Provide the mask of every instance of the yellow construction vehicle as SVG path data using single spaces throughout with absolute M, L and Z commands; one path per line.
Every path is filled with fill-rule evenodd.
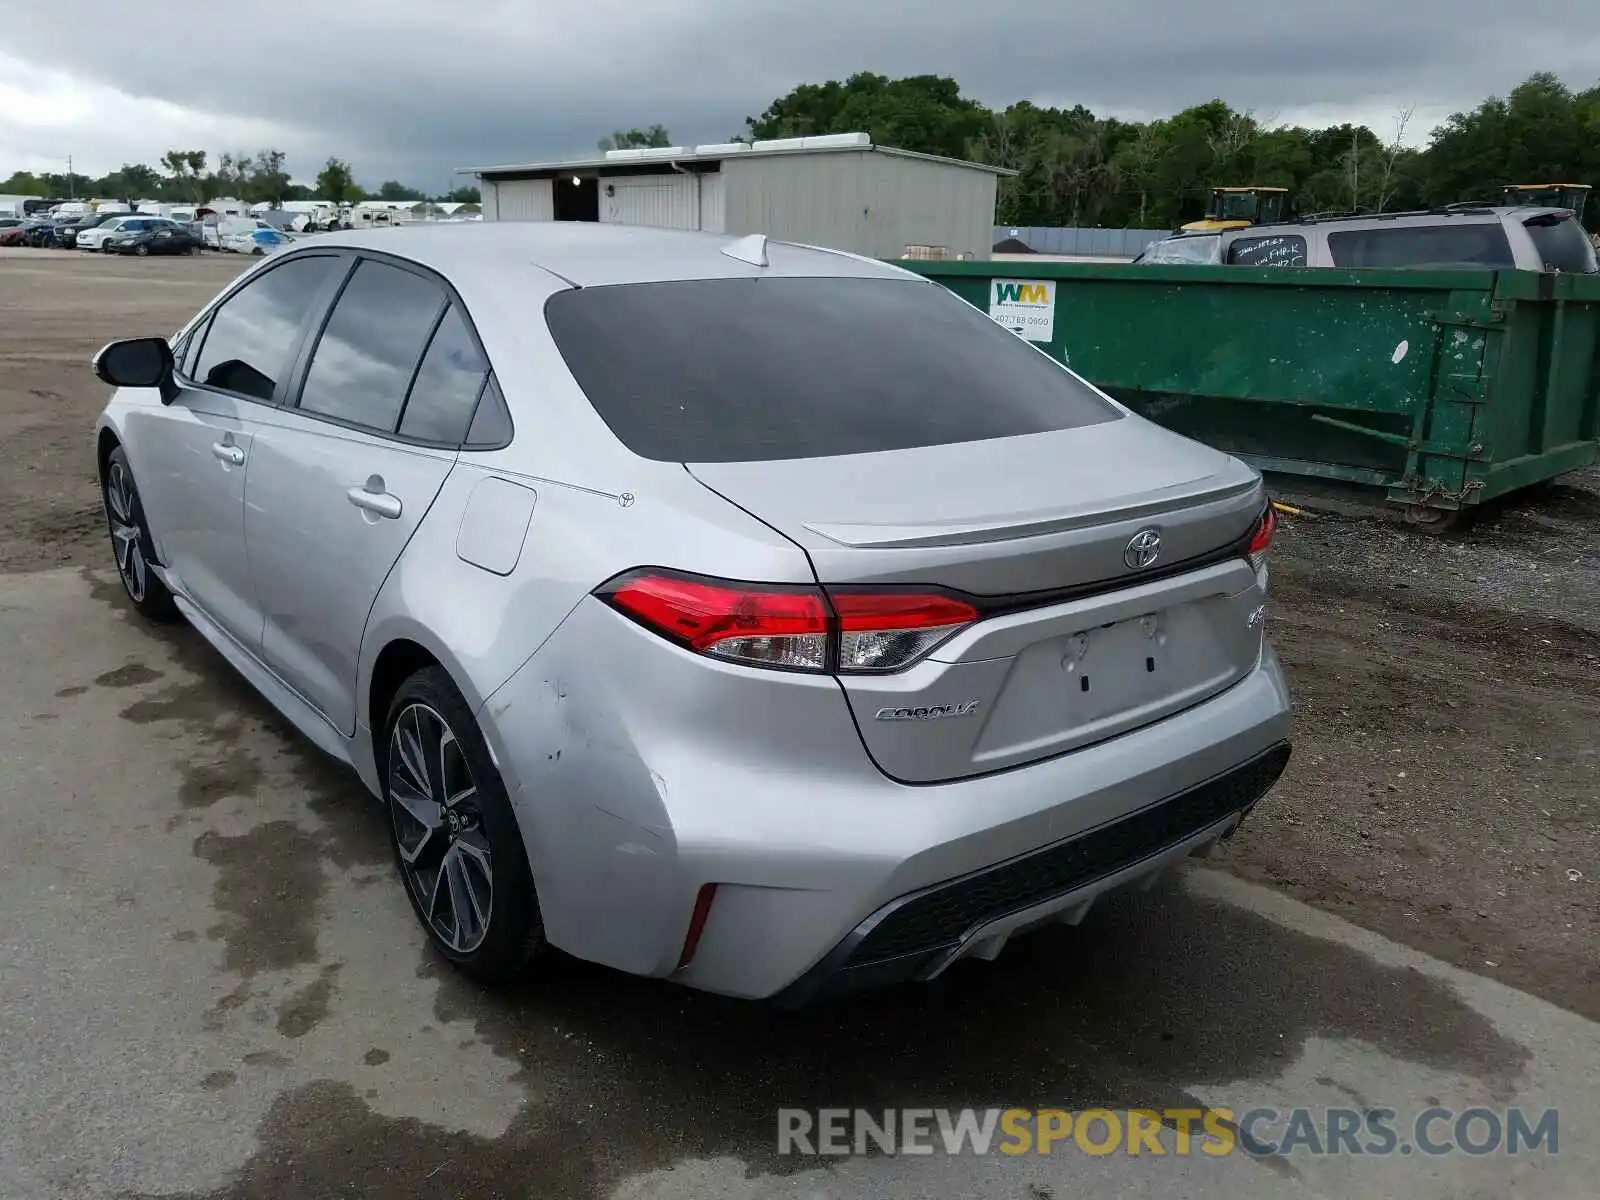
M 1503 188 L 1503 201 L 1509 205 L 1534 205 L 1569 209 L 1581 222 L 1591 186 L 1579 183 L 1540 183 L 1536 184 L 1508 185 Z
M 1246 187 L 1220 187 L 1212 189 L 1212 198 L 1207 218 L 1181 225 L 1181 232 L 1215 232 L 1246 227 L 1253 224 L 1269 224 L 1287 220 L 1288 190 L 1281 187 L 1250 186 Z

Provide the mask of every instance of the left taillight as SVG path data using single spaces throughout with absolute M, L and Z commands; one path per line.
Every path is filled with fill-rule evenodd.
M 653 631 L 699 653 L 756 666 L 821 672 L 827 668 L 829 641 L 829 614 L 820 590 L 806 587 L 749 586 L 652 571 L 640 571 L 621 576 L 600 588 L 597 594 L 611 605 Z
M 1250 561 L 1258 573 L 1265 564 L 1274 538 L 1277 525 L 1276 511 L 1270 503 L 1266 507 L 1252 534 L 1247 553 Z
M 596 591 L 601 599 L 647 628 L 695 652 L 750 666 L 818 673 L 883 673 L 903 669 L 926 655 L 960 629 L 980 618 L 979 610 L 956 598 L 915 589 L 823 589 L 809 586 L 751 584 L 709 579 L 662 570 L 644 569 L 620 575 Z

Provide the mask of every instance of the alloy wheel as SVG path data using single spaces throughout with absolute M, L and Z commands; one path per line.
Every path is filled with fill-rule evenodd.
M 122 462 L 113 462 L 106 481 L 106 497 L 114 551 L 120 576 L 131 598 L 137 603 L 144 601 L 148 585 L 148 566 L 144 551 L 138 493 L 130 474 Z
M 460 955 L 477 950 L 486 938 L 493 911 L 492 857 L 475 780 L 460 743 L 444 718 L 430 706 L 417 702 L 404 707 L 393 724 L 389 740 L 387 793 L 403 874 L 431 931 L 448 949 Z

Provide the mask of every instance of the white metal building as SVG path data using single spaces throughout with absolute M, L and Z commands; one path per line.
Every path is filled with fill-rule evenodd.
M 599 221 L 738 234 L 763 233 L 778 239 L 816 244 L 882 258 L 904 256 L 989 258 L 999 176 L 1013 174 L 1001 168 L 873 145 L 867 134 L 857 133 L 741 143 L 610 151 L 601 158 L 470 169 L 481 181 L 483 220 Z

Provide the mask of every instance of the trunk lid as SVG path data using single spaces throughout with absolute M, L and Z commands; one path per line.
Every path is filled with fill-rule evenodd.
M 1260 477 L 1236 460 L 1131 416 L 1049 433 L 825 458 L 685 464 L 700 482 L 792 539 L 807 552 L 822 585 L 918 584 L 957 590 L 980 599 L 987 614 L 908 669 L 889 674 L 839 676 L 867 749 L 886 774 L 907 782 L 935 782 L 1021 765 L 1138 728 L 1204 700 L 1242 678 L 1259 659 L 1264 583 L 1242 554 L 1216 557 L 1249 533 L 1264 504 Z M 1149 529 L 1160 535 L 1155 561 L 1136 567 L 1129 542 Z

